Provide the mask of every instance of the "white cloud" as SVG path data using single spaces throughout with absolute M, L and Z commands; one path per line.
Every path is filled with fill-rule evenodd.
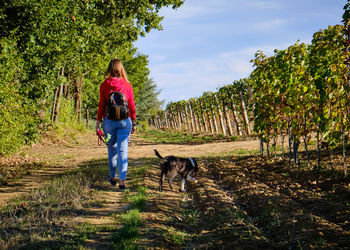
M 291 44 L 278 44 L 280 45 L 258 46 L 247 47 L 240 50 L 228 51 L 224 53 L 217 54 L 211 57 L 203 58 L 189 59 L 176 62 L 158 63 L 155 65 L 150 65 L 151 70 L 151 74 L 157 84 L 161 90 L 160 99 L 165 99 L 167 102 L 183 100 L 187 100 L 194 97 L 198 97 L 207 91 L 216 91 L 217 88 L 231 83 L 235 80 L 238 80 L 249 76 L 253 69 L 253 64 L 249 61 L 254 58 L 255 51 L 262 50 L 266 55 L 270 56 L 274 54 L 274 49 L 286 49 Z
M 207 6 L 187 6 L 185 5 L 178 10 L 175 10 L 171 8 L 165 8 L 160 11 L 160 15 L 165 16 L 166 16 L 166 21 L 169 20 L 180 20 L 192 18 L 204 15 L 211 13 L 212 9 L 205 7 Z
M 279 3 L 271 1 L 250 1 L 252 2 L 248 2 L 248 6 L 254 8 L 259 9 L 266 10 L 270 9 L 275 10 L 281 9 L 282 7 L 281 3 Z
M 318 17 L 319 13 L 328 13 L 332 17 L 336 16 L 340 18 L 342 13 L 330 11 L 338 5 L 341 12 L 343 4 L 338 3 L 347 0 L 319 1 L 314 0 L 306 1 L 297 0 L 293 1 L 269 0 L 188 0 L 177 11 L 172 9 L 162 9 L 160 14 L 165 16 L 163 23 L 164 31 L 153 31 L 145 38 L 140 39 L 136 45 L 144 53 L 149 55 L 151 75 L 162 90 L 160 97 L 168 102 L 200 96 L 205 91 L 215 91 L 217 87 L 225 85 L 241 78 L 249 76 L 253 65 L 250 61 L 259 49 L 269 56 L 273 55 L 275 49 L 284 49 L 295 43 L 298 39 L 302 42 L 310 43 L 313 33 L 325 25 L 332 24 L 331 18 Z
M 288 22 L 288 20 L 287 19 L 277 18 L 276 19 L 262 20 L 253 24 L 252 27 L 254 29 L 258 31 L 262 31 L 275 30 L 279 29 L 285 26 Z
M 192 1 L 187 1 L 177 10 L 170 8 L 164 8 L 160 10 L 160 15 L 164 16 L 166 17 L 165 21 L 172 21 L 196 18 L 220 13 L 230 11 L 231 8 L 228 8 L 230 5 L 233 9 L 239 5 L 240 1 L 234 0 L 235 1 L 229 0 L 190 0 Z

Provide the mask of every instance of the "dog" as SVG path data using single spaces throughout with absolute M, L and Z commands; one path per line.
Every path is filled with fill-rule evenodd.
M 159 158 L 163 160 L 161 164 L 161 173 L 159 185 L 159 190 L 162 191 L 162 187 L 166 176 L 169 176 L 168 182 L 171 189 L 173 189 L 172 182 L 176 175 L 179 174 L 181 177 L 181 185 L 179 191 L 181 192 L 185 192 L 185 184 L 187 179 L 191 181 L 195 181 L 199 170 L 197 162 L 194 158 L 183 158 L 174 156 L 170 156 L 162 157 L 156 149 L 154 149 L 155 155 Z

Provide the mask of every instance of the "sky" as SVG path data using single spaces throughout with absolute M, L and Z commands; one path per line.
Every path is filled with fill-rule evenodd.
M 169 103 L 201 96 L 205 91 L 215 91 L 219 88 L 232 82 L 249 76 L 253 69 L 253 65 L 250 61 L 259 49 L 269 56 L 273 55 L 275 49 L 285 49 L 298 41 L 310 44 L 314 33 L 331 25 L 341 24 L 343 10 L 346 0 L 197 0 L 185 0 L 185 4 L 176 10 L 165 8 L 160 11 L 160 15 L 165 17 L 162 22 L 163 30 L 153 30 L 144 37 L 139 39 L 135 45 L 138 49 L 139 53 L 148 55 L 150 75 L 160 90 L 159 99 L 165 101 L 165 105 Z

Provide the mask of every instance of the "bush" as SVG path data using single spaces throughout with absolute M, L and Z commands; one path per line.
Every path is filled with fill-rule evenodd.
M 18 148 L 25 143 L 26 116 L 29 114 L 26 114 L 23 104 L 23 98 L 18 94 L 16 88 L 21 78 L 22 61 L 15 48 L 15 40 L 7 39 L 1 39 L 0 42 L 0 112 L 0 155 L 5 155 L 15 151 Z

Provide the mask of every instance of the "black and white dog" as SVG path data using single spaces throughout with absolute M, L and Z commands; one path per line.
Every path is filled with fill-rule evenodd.
M 195 179 L 197 176 L 199 169 L 196 160 L 193 158 L 183 158 L 174 156 L 170 156 L 162 157 L 156 149 L 153 149 L 157 157 L 163 160 L 161 164 L 161 170 L 160 183 L 159 190 L 162 191 L 162 186 L 166 176 L 169 176 L 169 180 L 168 180 L 170 188 L 173 189 L 172 182 L 176 175 L 179 174 L 182 178 L 179 192 L 185 192 L 185 185 L 186 179 L 192 181 L 196 181 Z

